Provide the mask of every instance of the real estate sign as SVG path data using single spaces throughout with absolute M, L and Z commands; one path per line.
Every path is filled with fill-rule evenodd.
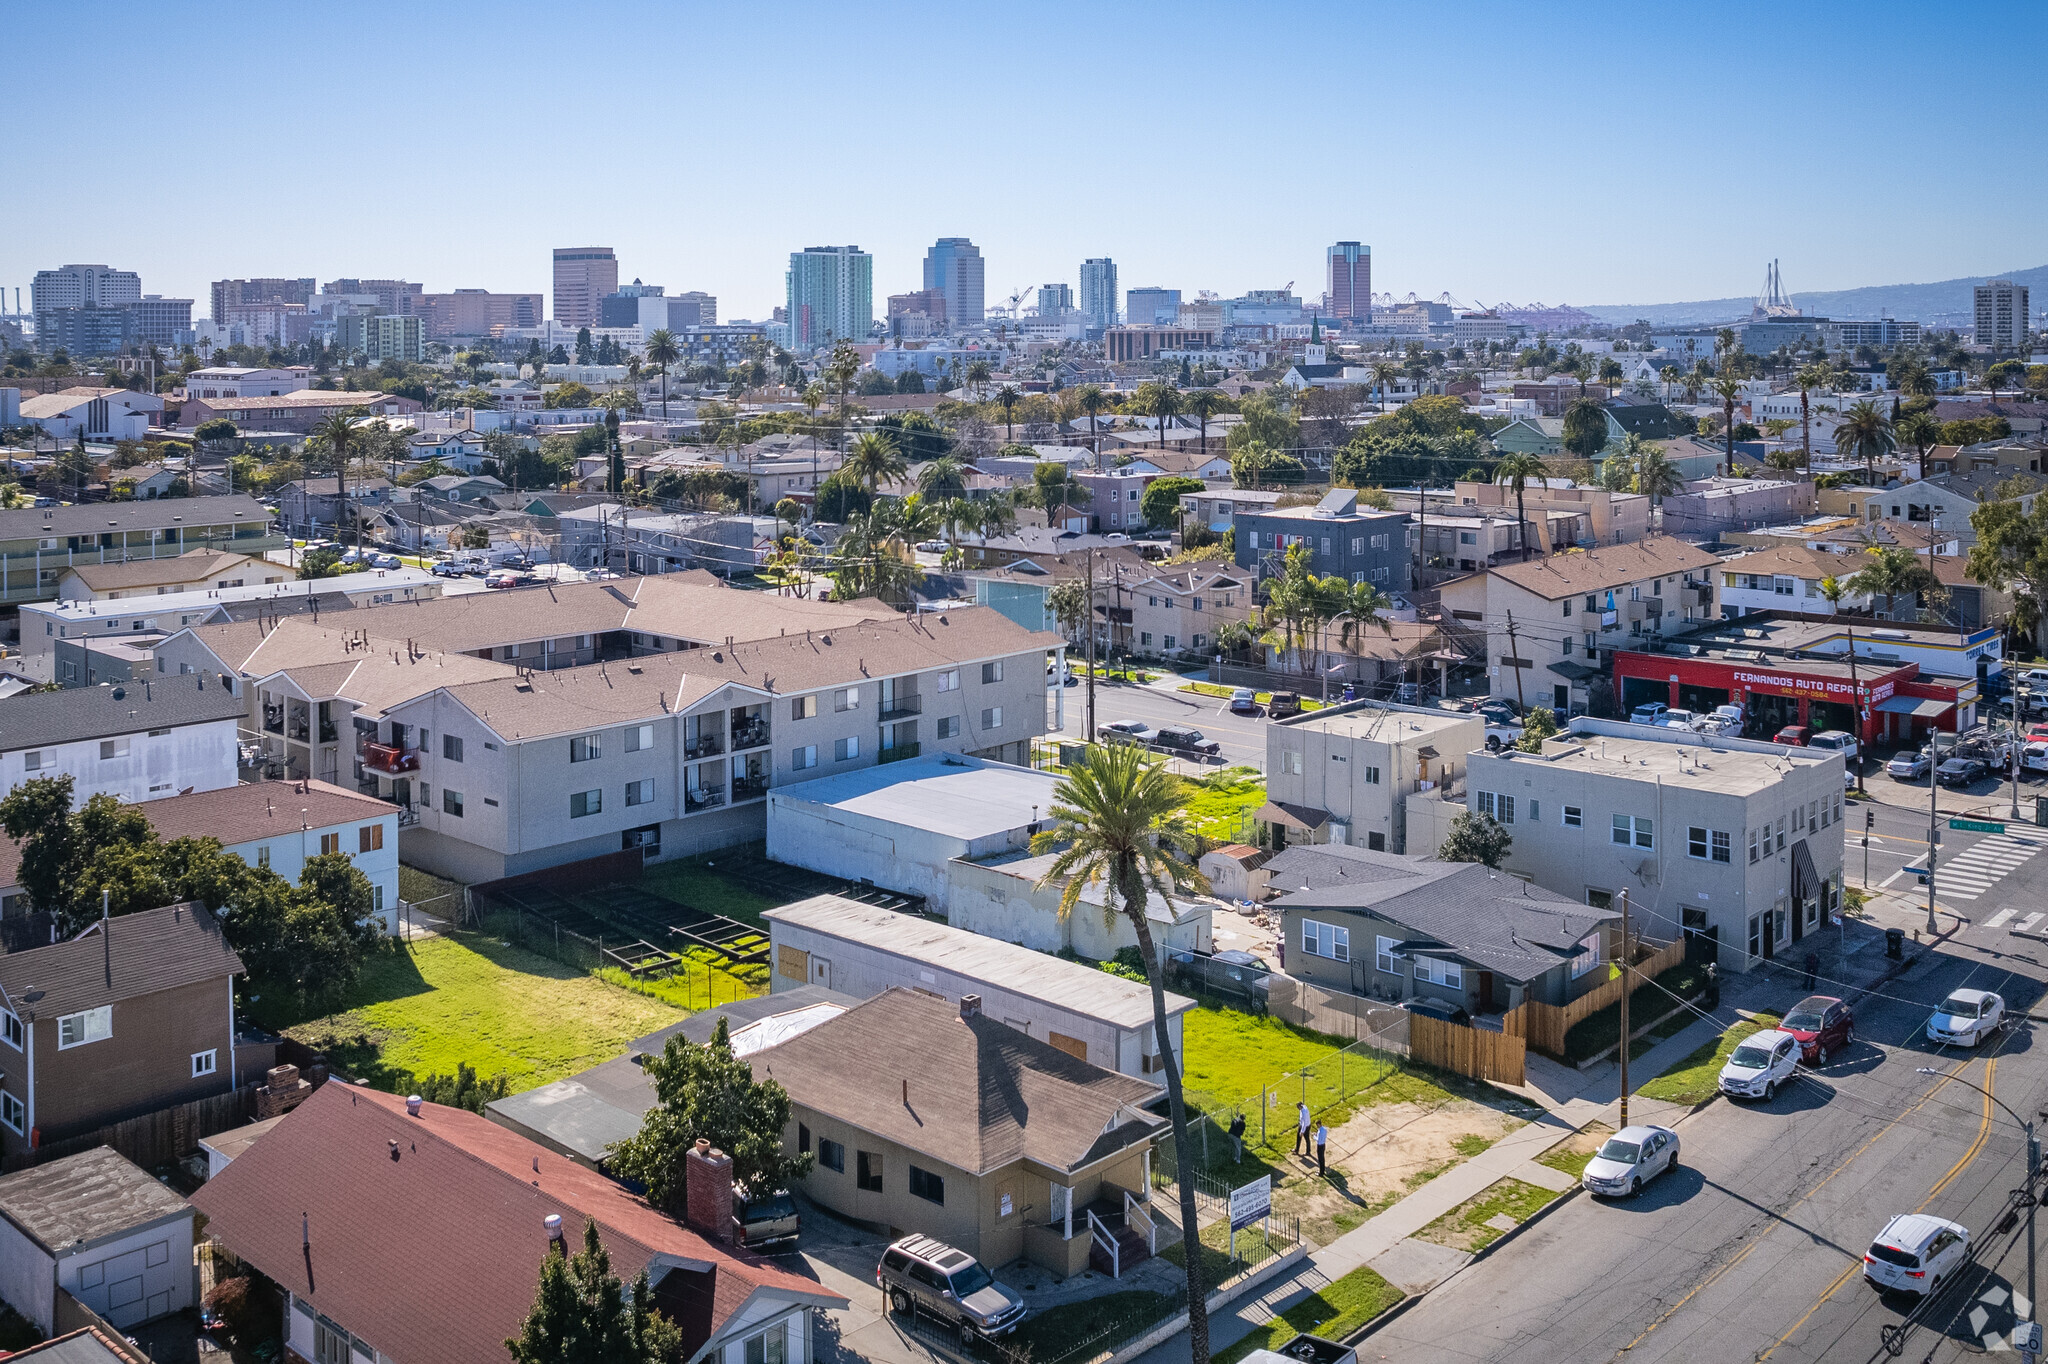
M 1251 1223 L 1264 1220 L 1271 1212 L 1271 1175 L 1232 1190 L 1230 1197 L 1230 1226 L 1232 1233 Z

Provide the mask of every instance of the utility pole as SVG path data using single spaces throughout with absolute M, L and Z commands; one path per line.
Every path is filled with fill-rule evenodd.
M 2009 757 L 2012 796 L 2010 814 L 2011 821 L 2020 820 L 2019 787 L 2020 761 L 2024 738 L 2021 723 L 2019 688 L 2016 682 L 2011 685 L 2012 711 L 2012 732 Z M 1958 613 L 1960 620 L 1960 607 Z
M 1083 742 L 1095 742 L 1097 736 L 1096 719 L 1096 653 L 1093 611 L 1095 595 L 1095 581 L 1094 576 L 1095 550 L 1091 547 L 1087 552 L 1085 583 L 1086 593 L 1083 622 L 1087 668 L 1086 683 L 1086 725 Z
M 1509 634 L 1511 652 L 1508 659 L 1516 664 L 1514 670 L 1517 689 L 1517 703 L 1525 723 L 1527 718 L 1527 711 L 1523 694 L 1522 670 L 1519 664 L 1521 660 L 1516 639 L 1516 628 L 1511 609 L 1507 614 L 1507 629 Z
M 1630 1091 L 1629 1068 L 1630 1028 L 1630 972 L 1632 961 L 1629 896 L 1624 888 L 1620 893 L 1622 917 L 1622 938 L 1619 956 L 1623 989 L 1620 1001 L 1620 1042 L 1619 1046 L 1620 1086 L 1619 1130 L 1629 1126 L 1628 1109 Z
M 1938 728 L 1930 727 L 1929 734 L 1930 769 L 1929 774 L 1930 800 L 1930 820 L 1927 862 L 1927 916 L 1926 931 L 1931 939 L 1939 934 L 1935 905 L 1936 885 L 1936 863 L 1939 828 L 1938 804 L 1939 734 Z

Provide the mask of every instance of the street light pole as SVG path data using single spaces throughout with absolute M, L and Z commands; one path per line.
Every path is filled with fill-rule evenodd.
M 1989 1090 L 1954 1074 L 1929 1067 L 1918 1067 L 1917 1073 L 1942 1077 L 1976 1090 L 2003 1109 L 2025 1132 L 2028 1150 L 2027 1185 L 2025 1192 L 2027 1223 L 2027 1264 L 2026 1321 L 2038 1320 L 2035 1227 L 2036 1186 L 2041 1172 L 2041 1146 L 2034 1121 L 2023 1120 L 2007 1105 Z
M 1938 936 L 1939 931 L 1936 916 L 1935 899 L 1936 889 L 1935 880 L 1938 834 L 1939 744 L 1939 729 L 1930 727 L 1929 734 L 1930 739 L 1929 748 L 1930 819 L 1927 860 L 1927 917 L 1926 930 L 1930 938 Z

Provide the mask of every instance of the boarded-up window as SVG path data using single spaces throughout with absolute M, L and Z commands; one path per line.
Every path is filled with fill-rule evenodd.
M 1055 1047 L 1083 1061 L 1088 1059 L 1087 1043 L 1083 1040 L 1064 1035 L 1052 1030 L 1047 1036 L 1047 1040 Z
M 810 980 L 810 968 L 808 951 L 781 944 L 778 948 L 778 971 L 783 977 L 805 983 Z

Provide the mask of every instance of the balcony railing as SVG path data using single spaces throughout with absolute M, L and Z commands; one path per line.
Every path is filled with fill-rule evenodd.
M 877 762 L 879 764 L 911 759 L 919 756 L 921 745 L 915 742 L 897 744 L 882 748 L 878 751 Z
M 735 725 L 732 735 L 732 744 L 735 752 L 767 746 L 770 742 L 769 726 L 765 720 L 755 720 Z
M 918 716 L 922 713 L 921 698 L 918 694 L 892 696 L 884 701 L 879 717 L 880 722 L 888 722 L 893 720 Z
M 388 775 L 395 775 L 419 771 L 419 750 L 405 748 L 401 746 L 366 741 L 362 751 L 362 762 L 365 767 Z
M 736 803 L 763 798 L 767 792 L 769 783 L 766 777 L 754 779 L 736 779 L 732 786 L 732 801 Z
M 686 741 L 685 750 L 685 757 L 692 760 L 725 753 L 723 735 L 701 735 L 695 739 Z
M 692 789 L 686 790 L 685 801 L 685 809 L 688 814 L 724 805 L 726 801 L 726 793 L 721 790 L 703 790 Z
M 319 728 L 319 739 L 321 743 L 335 743 L 338 738 L 338 731 L 336 726 L 330 722 L 322 722 Z

